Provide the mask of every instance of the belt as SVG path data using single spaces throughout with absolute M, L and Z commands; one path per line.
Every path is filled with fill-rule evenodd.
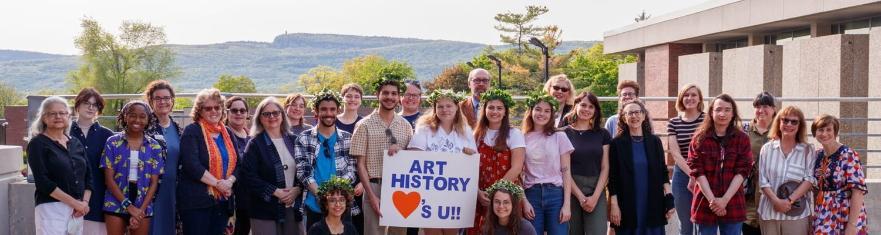
M 382 179 L 380 178 L 372 178 L 368 180 L 370 181 L 368 182 L 372 183 L 381 184 Z

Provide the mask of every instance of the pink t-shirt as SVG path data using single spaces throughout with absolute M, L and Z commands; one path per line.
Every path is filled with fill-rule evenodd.
M 524 176 L 524 183 L 527 189 L 535 184 L 550 183 L 561 187 L 563 183 L 561 168 L 561 155 L 570 153 L 575 149 L 564 132 L 559 131 L 550 136 L 537 132 L 531 132 L 526 134 L 526 154 Z

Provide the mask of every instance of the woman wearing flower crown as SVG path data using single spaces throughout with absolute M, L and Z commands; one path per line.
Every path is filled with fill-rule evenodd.
M 432 91 L 427 100 L 432 107 L 431 113 L 420 118 L 417 123 L 415 132 L 409 144 L 408 149 L 435 152 L 458 153 L 463 153 L 469 155 L 476 153 L 476 145 L 474 140 L 471 135 L 472 131 L 468 126 L 466 121 L 457 103 L 464 99 L 464 95 L 448 89 L 441 89 Z M 425 235 L 442 234 L 447 234 L 452 235 L 457 234 L 458 229 L 443 229 L 423 228 Z
M 525 149 L 525 138 L 520 130 L 511 126 L 509 120 L 509 114 L 514 105 L 514 101 L 507 92 L 497 89 L 490 89 L 481 95 L 480 114 L 474 132 L 474 138 L 477 143 L 477 150 L 480 155 L 479 177 L 478 186 L 479 190 L 478 195 L 478 207 L 476 212 L 474 227 L 468 230 L 468 235 L 479 234 L 485 220 L 484 216 L 491 201 L 488 194 L 485 190 L 498 180 L 503 179 L 513 182 L 519 182 L 520 174 L 523 168 Z
M 334 176 L 319 187 L 318 192 L 319 203 L 324 215 L 324 219 L 316 223 L 308 230 L 308 234 L 313 235 L 358 235 L 355 226 L 350 222 L 342 220 L 343 215 L 349 212 L 353 199 L 353 190 L 351 181 L 347 179 Z
M 484 224 L 482 230 L 484 235 L 534 235 L 537 233 L 531 223 L 522 216 L 522 201 L 524 197 L 523 189 L 518 185 L 509 181 L 502 179 L 491 186 L 487 189 L 491 202 L 491 209 L 486 212 L 487 223 Z

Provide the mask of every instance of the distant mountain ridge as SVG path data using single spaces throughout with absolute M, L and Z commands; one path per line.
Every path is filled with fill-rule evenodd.
M 468 42 L 375 36 L 356 36 L 350 35 L 294 33 L 279 35 L 271 42 L 239 41 L 201 45 L 167 45 L 176 55 L 176 63 L 183 73 L 173 81 L 180 88 L 187 91 L 194 91 L 214 82 L 220 74 L 245 75 L 254 80 L 259 90 L 265 92 L 276 92 L 280 86 L 295 81 L 298 76 L 319 65 L 338 67 L 346 60 L 358 56 L 374 54 L 393 60 L 408 62 L 415 69 L 418 79 L 431 80 L 447 66 L 469 60 L 489 45 Z M 78 56 L 64 55 L 12 50 L 0 50 L 0 81 L 10 84 L 23 92 L 32 92 L 44 89 L 62 89 L 66 87 L 65 79 L 68 72 L 76 68 L 80 62 Z M 590 47 L 595 41 L 564 41 L 557 51 L 562 52 L 581 47 Z M 506 46 L 493 46 L 497 48 Z

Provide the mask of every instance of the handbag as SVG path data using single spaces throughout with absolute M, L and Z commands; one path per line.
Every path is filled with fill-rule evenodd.
M 790 210 L 784 213 L 789 216 L 799 216 L 803 213 L 807 206 L 807 200 L 810 195 L 808 190 L 802 197 L 792 202 Z M 778 187 L 776 191 L 778 198 L 789 198 L 789 196 L 793 194 L 803 181 L 788 181 Z M 807 165 L 808 157 L 808 152 L 806 149 L 804 158 L 806 167 L 812 167 Z M 812 144 L 805 147 L 808 149 L 812 149 L 813 148 Z
M 74 235 L 81 234 L 83 230 L 83 222 L 84 217 L 75 217 L 71 215 L 71 218 L 68 220 L 66 234 L 69 235 Z

